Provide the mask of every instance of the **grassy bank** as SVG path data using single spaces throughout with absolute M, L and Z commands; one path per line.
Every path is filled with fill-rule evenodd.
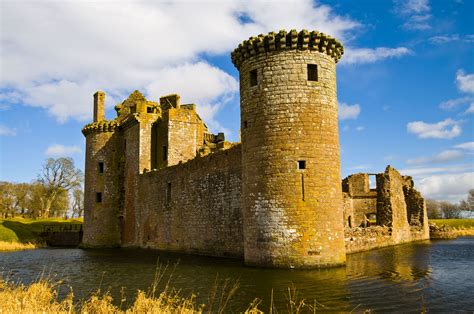
M 44 244 L 39 234 L 44 231 L 46 226 L 59 227 L 62 225 L 74 223 L 75 224 L 81 224 L 83 219 L 69 219 L 67 220 L 59 218 L 49 218 L 35 219 L 37 220 L 26 218 L 14 218 L 12 219 L 0 219 L 0 251 L 13 250 L 29 249 L 44 246 Z
M 435 224 L 439 227 L 446 226 L 450 227 L 452 232 L 457 236 L 474 236 L 474 219 L 432 219 L 428 222 Z

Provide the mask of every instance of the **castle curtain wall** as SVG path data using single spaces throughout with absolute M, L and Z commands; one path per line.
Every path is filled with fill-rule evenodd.
M 135 209 L 140 220 L 139 224 L 141 227 L 136 229 L 138 242 L 137 246 L 180 252 L 217 256 L 243 257 L 243 242 L 241 200 L 241 145 L 201 158 L 196 158 L 183 164 L 149 172 L 139 175 L 138 182 Z

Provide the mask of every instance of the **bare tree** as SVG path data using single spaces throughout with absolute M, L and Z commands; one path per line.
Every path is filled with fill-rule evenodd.
M 84 206 L 84 194 L 81 186 L 78 188 L 74 189 L 72 193 L 73 198 L 72 209 L 73 210 L 72 217 L 76 216 L 76 218 L 82 217 L 83 216 Z
M 428 218 L 431 219 L 439 219 L 443 217 L 442 212 L 440 206 L 440 202 L 432 199 L 426 199 L 426 203 Z
M 470 189 L 468 193 L 468 195 L 466 199 L 461 201 L 459 207 L 464 211 L 468 211 L 473 212 L 474 210 L 474 189 Z
M 42 216 L 49 217 L 53 203 L 61 193 L 68 192 L 75 187 L 79 186 L 83 180 L 83 176 L 80 170 L 75 168 L 73 160 L 70 158 L 61 158 L 55 159 L 49 158 L 43 166 L 42 172 L 38 180 L 44 186 L 44 195 L 42 198 Z
M 461 216 L 462 210 L 458 204 L 454 204 L 446 201 L 441 201 L 440 204 L 441 211 L 443 212 L 444 218 L 449 219 L 456 218 L 460 218 Z

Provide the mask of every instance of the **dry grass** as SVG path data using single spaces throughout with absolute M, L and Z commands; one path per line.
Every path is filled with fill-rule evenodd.
M 151 313 L 228 313 L 227 307 L 228 302 L 237 288 L 237 286 L 224 281 L 219 293 L 211 294 L 210 298 L 216 298 L 207 305 L 197 303 L 195 295 L 185 298 L 181 297 L 179 291 L 167 288 L 156 296 L 153 285 L 149 292 L 139 291 L 133 303 L 127 310 L 122 308 L 124 297 L 118 306 L 113 303 L 113 299 L 108 292 L 103 293 L 99 290 L 85 301 L 75 302 L 72 288 L 66 299 L 59 301 L 57 289 L 61 282 L 54 284 L 51 280 L 40 279 L 29 286 L 0 279 L 0 313 L 69 313 L 96 313 L 101 314 L 112 313 L 117 314 L 121 313 L 128 314 Z M 295 289 L 288 289 L 287 308 L 281 312 L 296 314 L 301 313 L 315 313 L 320 310 L 329 310 L 317 302 L 311 305 L 305 303 L 303 299 L 299 299 Z M 261 300 L 256 299 L 246 308 L 238 312 L 249 314 L 257 314 L 264 313 L 259 307 Z M 279 313 L 273 303 L 273 292 L 269 313 Z
M 14 242 L 4 241 L 0 241 L 0 251 L 12 251 L 21 250 L 34 249 L 40 247 L 44 246 L 43 245 L 38 243 L 28 243 Z

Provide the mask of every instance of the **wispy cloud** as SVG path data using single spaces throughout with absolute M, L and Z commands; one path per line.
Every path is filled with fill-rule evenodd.
M 454 174 L 447 174 L 431 175 L 417 180 L 417 186 L 421 193 L 427 198 L 431 198 L 441 200 L 446 200 L 456 202 L 466 197 L 469 190 L 474 188 L 474 172 L 466 172 Z
M 15 136 L 16 134 L 16 129 L 11 128 L 4 125 L 0 125 L 0 136 Z
M 386 59 L 399 58 L 403 56 L 408 55 L 412 53 L 412 51 L 405 47 L 390 48 L 384 47 L 380 47 L 376 48 L 347 48 L 343 57 L 341 60 L 341 64 L 361 64 L 374 63 Z
M 412 159 L 408 159 L 406 162 L 407 165 L 417 165 L 433 163 L 443 163 L 457 161 L 463 159 L 465 155 L 462 151 L 456 150 L 445 150 L 433 156 L 427 157 L 420 157 Z
M 446 119 L 436 123 L 428 123 L 421 121 L 408 122 L 407 127 L 407 132 L 414 134 L 419 138 L 424 139 L 428 138 L 447 139 L 451 139 L 458 136 L 462 133 L 461 122 L 451 119 Z
M 470 34 L 466 35 L 452 34 L 446 34 L 442 35 L 439 35 L 430 37 L 429 40 L 432 44 L 445 44 L 455 42 L 461 42 L 470 43 L 474 42 L 474 35 Z
M 48 147 L 45 152 L 45 155 L 51 157 L 70 157 L 74 155 L 82 152 L 83 151 L 79 148 L 80 147 L 75 145 L 69 146 L 58 144 L 53 144 Z
M 339 103 L 339 120 L 357 119 L 361 111 L 361 108 L 359 104 L 349 105 L 345 103 Z
M 430 12 L 431 8 L 428 0 L 394 0 L 394 11 L 399 15 L 404 18 L 405 21 L 403 25 L 404 28 L 410 30 L 425 30 L 431 28 L 430 22 L 431 16 Z
M 474 142 L 468 142 L 460 144 L 453 146 L 456 148 L 468 150 L 473 150 L 474 152 Z

